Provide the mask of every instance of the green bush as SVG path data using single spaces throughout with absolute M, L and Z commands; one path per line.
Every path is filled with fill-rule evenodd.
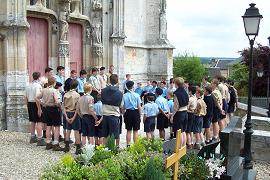
M 159 160 L 161 159 L 156 158 L 155 160 L 153 157 L 149 159 L 146 166 L 144 177 L 145 180 L 165 180 L 165 178 L 162 167 L 162 161 Z
M 90 161 L 90 162 L 94 164 L 94 165 L 99 163 L 100 162 L 101 162 L 112 157 L 115 154 L 112 151 L 107 148 L 104 147 L 104 146 L 101 146 L 97 147 L 97 148 L 93 156 Z

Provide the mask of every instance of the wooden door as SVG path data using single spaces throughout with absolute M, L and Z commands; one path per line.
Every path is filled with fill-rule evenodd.
M 35 72 L 40 72 L 42 76 L 44 74 L 44 70 L 48 65 L 48 23 L 46 19 L 27 17 L 27 20 L 30 25 L 30 27 L 27 33 L 27 62 L 28 72 L 30 80 L 32 79 L 32 73 Z
M 79 73 L 83 66 L 82 55 L 82 43 L 83 39 L 82 32 L 82 27 L 80 24 L 70 23 L 69 24 L 69 29 L 68 38 L 70 50 L 70 70 L 75 70 Z

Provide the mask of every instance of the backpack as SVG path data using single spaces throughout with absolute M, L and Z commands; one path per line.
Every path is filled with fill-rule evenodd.
M 229 88 L 230 99 L 229 104 L 235 104 L 236 102 L 236 94 L 235 90 L 231 85 Z

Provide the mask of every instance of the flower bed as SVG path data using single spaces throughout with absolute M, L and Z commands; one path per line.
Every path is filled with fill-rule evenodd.
M 108 179 L 117 180 L 137 179 L 156 180 L 160 180 L 171 179 L 172 173 L 171 169 L 165 169 L 164 166 L 166 156 L 163 155 L 162 150 L 162 146 L 163 142 L 160 140 L 153 140 L 149 141 L 145 139 L 140 138 L 137 142 L 128 148 L 120 151 L 116 149 L 112 142 L 114 140 L 109 140 L 107 147 L 103 146 L 99 146 L 95 150 L 94 146 L 88 145 L 83 149 L 83 153 L 75 158 L 68 154 L 63 156 L 63 157 L 58 163 L 50 163 L 44 170 L 41 175 L 40 179 L 71 180 L 89 179 L 92 180 Z M 193 154 L 190 154 L 181 159 L 179 168 L 182 173 L 178 176 L 182 179 L 206 179 L 210 177 L 210 170 L 205 160 Z

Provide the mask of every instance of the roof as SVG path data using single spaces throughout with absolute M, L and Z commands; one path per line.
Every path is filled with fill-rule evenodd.
M 214 77 L 218 75 L 221 75 L 221 69 L 217 67 L 209 67 L 211 68 L 207 68 L 209 73 L 210 78 L 211 77 Z

